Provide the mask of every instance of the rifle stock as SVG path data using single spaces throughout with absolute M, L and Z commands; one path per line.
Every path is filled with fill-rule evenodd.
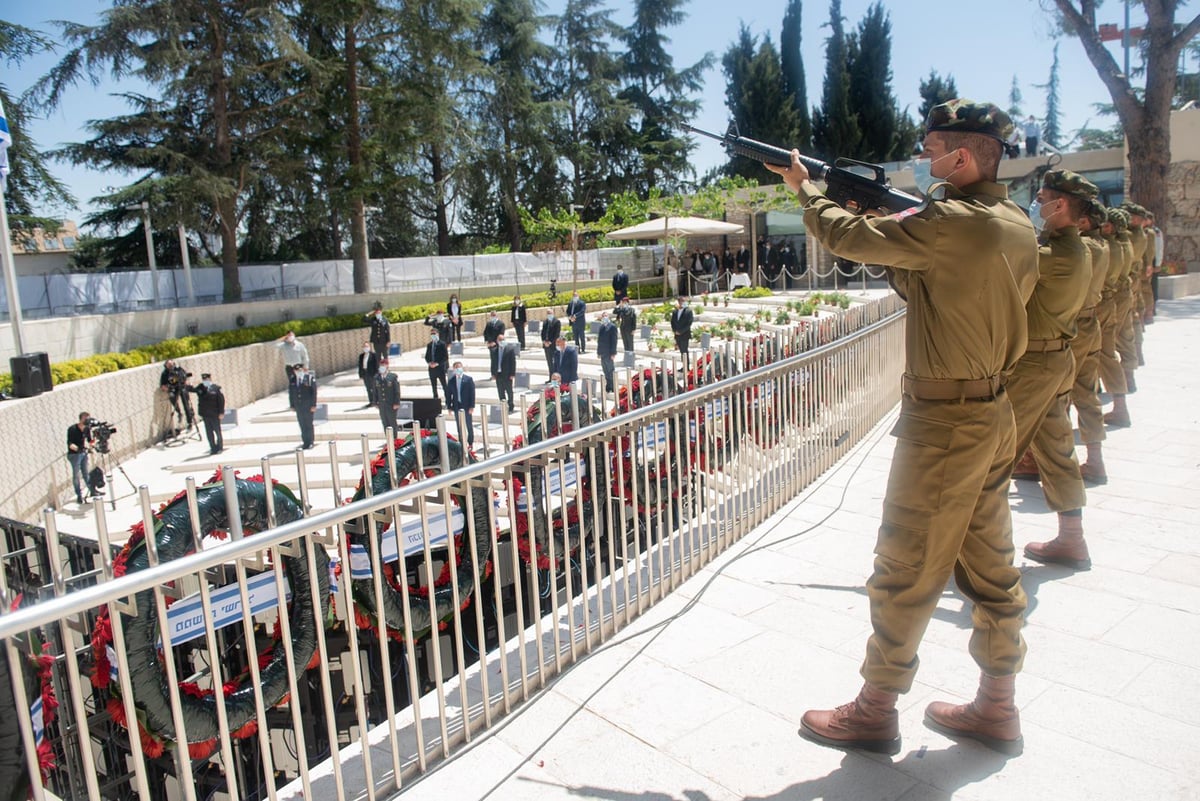
M 814 180 L 823 180 L 827 185 L 827 196 L 839 205 L 857 213 L 875 209 L 897 212 L 919 206 L 924 200 L 891 187 L 881 166 L 846 158 L 838 159 L 834 165 L 801 154 L 799 159 Z M 791 151 L 740 135 L 733 128 L 723 136 L 685 124 L 687 130 L 720 141 L 731 155 L 738 155 L 767 164 L 788 167 L 791 163 Z M 847 168 L 851 166 L 866 169 L 873 173 L 872 178 Z

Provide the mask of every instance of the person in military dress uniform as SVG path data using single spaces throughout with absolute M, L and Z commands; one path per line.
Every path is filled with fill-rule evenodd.
M 801 736 L 824 745 L 894 754 L 901 748 L 896 699 L 911 688 L 918 666 L 917 648 L 951 574 L 974 607 L 970 652 L 983 672 L 974 702 L 960 705 L 936 702 L 926 708 L 925 724 L 952 737 L 971 737 L 1006 753 L 1017 753 L 1023 748 L 1015 696 L 1015 675 L 1022 666 L 1025 648 L 1021 630 L 1026 602 L 1014 556 L 1007 490 L 1014 457 L 1015 423 L 1003 379 L 1025 351 L 1027 340 L 1026 305 L 1038 276 L 1038 246 L 1032 225 L 995 177 L 1013 123 L 996 105 L 956 98 L 933 108 L 927 120 L 923 154 L 914 171 L 929 201 L 918 207 L 879 218 L 853 214 L 838 207 L 817 188 L 794 150 L 790 167 L 772 167 L 801 198 L 807 230 L 835 255 L 861 262 L 888 265 L 889 280 L 908 305 L 905 333 L 906 363 L 899 416 L 892 433 L 898 439 L 886 491 L 872 577 L 867 584 L 873 630 L 861 671 L 866 683 L 855 700 L 832 710 L 810 710 L 802 717 Z

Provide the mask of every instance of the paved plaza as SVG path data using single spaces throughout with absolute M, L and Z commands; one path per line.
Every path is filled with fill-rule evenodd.
M 798 498 L 599 650 L 550 684 L 536 699 L 401 794 L 403 800 L 612 798 L 623 801 L 723 801 L 727 799 L 902 801 L 1051 799 L 1183 801 L 1200 796 L 1200 639 L 1200 389 L 1200 297 L 1162 303 L 1146 338 L 1147 366 L 1138 371 L 1139 392 L 1128 399 L 1135 426 L 1110 432 L 1104 448 L 1110 483 L 1089 489 L 1084 521 L 1094 566 L 1081 574 L 1019 559 L 1030 604 L 1025 634 L 1030 649 L 1016 688 L 1025 739 L 1024 756 L 1008 759 L 973 743 L 957 744 L 921 725 L 924 706 L 934 698 L 970 699 L 979 675 L 967 652 L 971 615 L 962 596 L 948 586 L 925 637 L 917 683 L 900 701 L 903 750 L 895 759 L 826 749 L 801 740 L 796 733 L 803 710 L 852 700 L 862 682 L 857 673 L 870 623 L 864 589 L 892 450 L 891 415 L 863 443 Z M 1057 526 L 1037 484 L 1020 483 L 1010 489 L 1016 546 L 1052 537 Z

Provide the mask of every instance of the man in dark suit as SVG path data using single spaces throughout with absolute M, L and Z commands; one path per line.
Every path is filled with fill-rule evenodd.
M 498 341 L 498 369 L 495 376 L 499 397 L 502 402 L 507 398 L 508 412 L 513 412 L 515 408 L 515 400 L 513 384 L 517 368 L 517 349 L 510 343 L 506 343 L 502 333 Z
M 610 318 L 609 313 L 606 311 L 601 313 L 600 325 L 598 330 L 597 353 L 600 359 L 604 377 L 606 392 L 613 392 L 614 388 L 615 358 L 617 347 L 617 328 Z
M 210 455 L 216 455 L 223 451 L 223 437 L 221 427 L 221 420 L 225 411 L 225 400 L 221 387 L 213 382 L 209 373 L 201 373 L 201 385 L 194 387 L 188 387 L 190 391 L 195 393 L 198 397 L 197 403 L 198 413 L 204 423 L 206 434 L 210 447 Z
M 580 297 L 576 290 L 566 308 L 566 313 L 571 329 L 574 342 L 580 353 L 586 353 L 586 304 Z
M 742 273 L 749 272 L 751 263 L 751 255 L 749 250 L 744 243 L 739 248 L 735 257 L 735 267 L 736 271 Z
M 556 342 L 556 362 L 551 372 L 560 374 L 562 384 L 572 384 L 578 380 L 578 352 L 574 345 L 567 345 L 564 338 L 559 337 Z
M 483 338 L 488 349 L 490 362 L 489 373 L 494 376 L 498 369 L 499 350 L 497 344 L 497 340 L 505 332 L 505 326 L 494 309 L 489 314 L 483 330 Z
M 376 406 L 376 394 L 375 390 L 377 373 L 380 362 L 380 357 L 374 350 L 370 341 L 364 343 L 362 351 L 358 358 L 357 368 L 358 376 L 362 381 L 367 393 L 367 407 Z
M 463 440 L 465 431 L 465 439 L 469 447 L 473 447 L 474 440 L 473 419 L 473 412 L 476 400 L 475 393 L 475 384 L 473 378 L 465 373 L 461 361 L 456 361 L 453 366 L 453 374 L 449 380 L 446 394 L 447 408 L 454 414 L 456 422 L 459 422 L 459 440 Z M 460 423 L 458 415 L 461 411 L 463 419 Z
M 671 316 L 671 327 L 675 337 L 676 344 L 686 368 L 689 360 L 689 345 L 694 317 L 693 313 L 687 304 L 686 298 L 676 298 L 676 307 Z
M 634 351 L 634 333 L 637 323 L 637 312 L 631 305 L 629 299 L 625 297 L 616 308 L 615 313 L 619 323 L 619 330 L 622 338 L 624 351 L 628 353 Z
M 541 328 L 542 345 L 547 364 L 548 371 L 553 372 L 557 361 L 556 341 L 561 337 L 561 321 L 555 317 L 554 310 L 550 309 L 548 315 Z
M 439 398 L 438 388 L 439 382 L 443 390 L 446 391 L 446 380 L 449 363 L 447 346 L 436 332 L 431 334 L 430 341 L 425 350 L 424 359 L 427 366 L 434 399 Z
M 303 364 L 298 363 L 293 367 L 296 378 L 296 400 L 295 411 L 302 438 L 302 449 L 311 449 L 314 445 L 314 416 L 317 404 L 317 385 L 315 377 L 312 372 L 306 369 Z
M 514 297 L 510 316 L 510 320 L 517 334 L 517 339 L 523 352 L 526 347 L 526 339 L 527 311 L 523 301 L 519 295 Z
M 614 294 L 614 302 L 618 303 L 628 295 L 629 276 L 625 273 L 622 265 L 618 265 L 617 270 L 612 279 L 612 286 Z
M 401 397 L 400 387 L 398 377 L 389 371 L 388 362 L 385 360 L 378 365 L 375 387 L 375 396 L 381 421 L 385 432 L 390 428 L 394 436 L 398 429 L 397 415 Z

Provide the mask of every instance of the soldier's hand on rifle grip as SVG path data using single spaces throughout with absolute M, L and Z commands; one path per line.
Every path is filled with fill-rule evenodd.
M 770 171 L 782 176 L 786 185 L 796 193 L 803 182 L 810 179 L 809 171 L 800 160 L 800 152 L 794 148 L 791 152 L 792 161 L 789 167 L 783 167 L 768 163 L 763 164 Z

